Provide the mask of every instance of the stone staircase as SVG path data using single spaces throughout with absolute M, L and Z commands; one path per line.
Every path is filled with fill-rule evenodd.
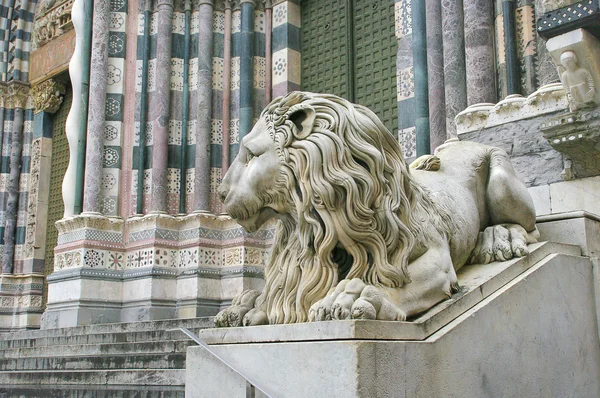
M 180 331 L 168 331 L 175 328 L 185 327 L 196 333 L 201 329 L 213 326 L 212 318 L 203 318 L 95 325 L 47 330 L 32 330 L 0 334 L 0 398 L 27 397 L 119 398 L 184 397 L 186 347 L 196 344 Z

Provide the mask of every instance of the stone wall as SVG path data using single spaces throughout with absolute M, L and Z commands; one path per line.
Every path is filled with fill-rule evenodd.
M 563 168 L 563 155 L 554 149 L 543 136 L 540 127 L 548 118 L 549 114 L 519 121 L 487 128 L 472 132 L 461 134 L 459 139 L 477 142 L 501 148 L 508 153 L 518 174 L 528 187 L 550 184 L 563 180 L 561 175 Z

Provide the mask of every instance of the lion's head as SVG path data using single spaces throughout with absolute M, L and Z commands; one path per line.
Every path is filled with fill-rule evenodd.
M 293 92 L 270 102 L 253 129 L 241 142 L 239 152 L 218 190 L 229 214 L 249 231 L 254 231 L 270 218 L 277 217 L 282 220 L 266 273 L 265 304 L 272 324 L 306 321 L 308 309 L 342 278 L 360 278 L 370 284 L 397 287 L 410 281 L 407 271 L 408 257 L 420 228 L 420 222 L 411 218 L 411 208 L 424 197 L 423 191 L 413 183 L 398 143 L 372 111 L 333 95 Z

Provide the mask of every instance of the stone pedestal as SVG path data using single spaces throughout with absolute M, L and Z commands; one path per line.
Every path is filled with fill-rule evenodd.
M 55 250 L 54 272 L 49 276 L 48 305 L 41 328 L 66 327 L 99 323 L 148 321 L 161 319 L 186 318 L 214 315 L 229 305 L 234 297 L 246 289 L 263 289 L 263 272 L 273 234 L 273 222 L 252 235 L 246 233 L 228 217 L 200 214 L 179 217 L 157 214 L 152 214 L 125 220 L 96 215 L 79 215 L 57 222 L 59 233 L 58 245 Z
M 458 275 L 463 291 L 411 322 L 351 321 L 336 321 L 290 325 L 204 330 L 200 335 L 216 352 L 273 397 L 473 397 L 496 396 L 543 397 L 558 396 L 600 396 L 600 356 L 592 261 L 579 255 L 578 247 L 543 243 L 532 246 L 532 252 L 527 258 L 480 266 L 465 266 Z M 186 397 L 244 397 L 246 393 L 245 380 L 230 370 L 200 347 L 190 347 L 187 354 Z

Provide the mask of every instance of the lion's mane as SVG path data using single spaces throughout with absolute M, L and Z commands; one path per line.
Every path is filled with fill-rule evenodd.
M 442 232 L 447 227 L 443 224 L 448 215 L 431 201 L 428 194 L 411 176 L 398 143 L 375 114 L 368 109 L 331 95 L 294 92 L 274 100 L 262 113 L 283 164 L 281 173 L 273 185 L 281 200 L 288 202 L 292 215 L 279 224 L 275 243 L 265 273 L 266 286 L 261 300 L 271 323 L 291 323 L 307 321 L 309 307 L 322 297 L 343 278 L 361 278 L 366 284 L 399 287 L 411 281 L 407 269 L 410 253 L 417 241 L 422 241 L 424 223 L 431 223 Z M 289 116 L 304 109 L 314 110 L 316 117 L 311 131 L 296 130 Z

